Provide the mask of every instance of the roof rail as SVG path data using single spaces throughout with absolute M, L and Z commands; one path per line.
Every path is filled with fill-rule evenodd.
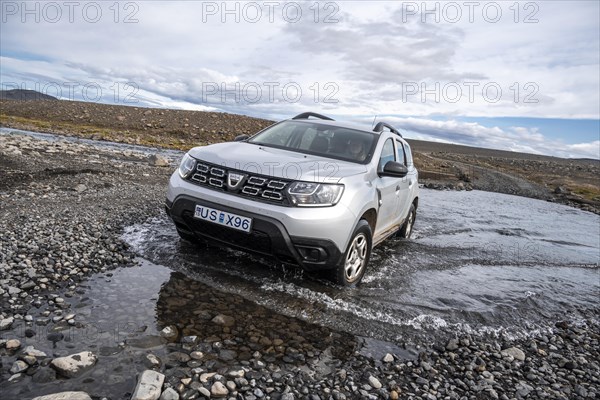
M 329 120 L 333 121 L 334 119 L 331 118 L 317 113 L 311 112 L 306 112 L 299 114 L 292 118 L 293 120 L 300 119 L 307 119 L 312 116 L 323 120 Z
M 402 138 L 403 137 L 401 133 L 391 125 L 387 123 L 383 122 L 380 122 L 376 124 L 376 125 L 373 129 L 374 132 L 382 132 L 384 128 L 387 128 L 392 132 L 398 135 Z

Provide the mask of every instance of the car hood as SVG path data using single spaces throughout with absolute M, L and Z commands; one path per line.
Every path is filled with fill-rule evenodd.
M 293 180 L 336 183 L 342 178 L 358 174 L 364 173 L 368 170 L 365 165 L 280 149 L 261 146 L 243 142 L 229 142 L 194 148 L 188 153 L 194 158 L 233 169 L 264 175 Z

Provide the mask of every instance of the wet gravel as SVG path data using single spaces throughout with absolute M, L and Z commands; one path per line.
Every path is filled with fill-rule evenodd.
M 243 399 L 481 399 L 545 398 L 572 399 L 599 397 L 600 359 L 598 312 L 588 312 L 589 318 L 556 320 L 552 332 L 533 332 L 525 338 L 459 333 L 455 337 L 421 343 L 414 352 L 394 351 L 381 355 L 353 335 L 276 313 L 240 296 L 194 280 L 184 274 L 137 259 L 121 238 L 123 228 L 161 214 L 166 181 L 176 160 L 151 157 L 152 150 L 112 149 L 86 144 L 60 141 L 50 142 L 17 135 L 0 135 L 0 380 L 3 398 L 20 399 L 70 390 L 83 390 L 95 399 L 159 398 L 166 399 L 226 398 Z

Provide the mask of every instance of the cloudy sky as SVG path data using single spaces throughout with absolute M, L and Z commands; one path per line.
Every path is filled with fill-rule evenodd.
M 451 2 L 367 1 L 250 2 L 148 1 L 121 1 L 27 2 L 1 0 L 0 81 L 3 89 L 26 88 L 68 99 L 143 106 L 225 111 L 274 119 L 286 118 L 307 110 L 323 112 L 337 118 L 371 125 L 375 118 L 388 120 L 405 132 L 407 137 L 568 157 L 600 158 L 600 1 Z

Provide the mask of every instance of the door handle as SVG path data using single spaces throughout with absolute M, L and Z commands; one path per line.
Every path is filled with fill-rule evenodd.
M 401 186 L 399 185 L 396 186 L 396 191 L 400 191 L 401 190 Z
M 411 180 L 409 182 L 409 186 L 408 184 L 409 188 L 412 187 L 412 186 L 414 182 L 415 181 Z

